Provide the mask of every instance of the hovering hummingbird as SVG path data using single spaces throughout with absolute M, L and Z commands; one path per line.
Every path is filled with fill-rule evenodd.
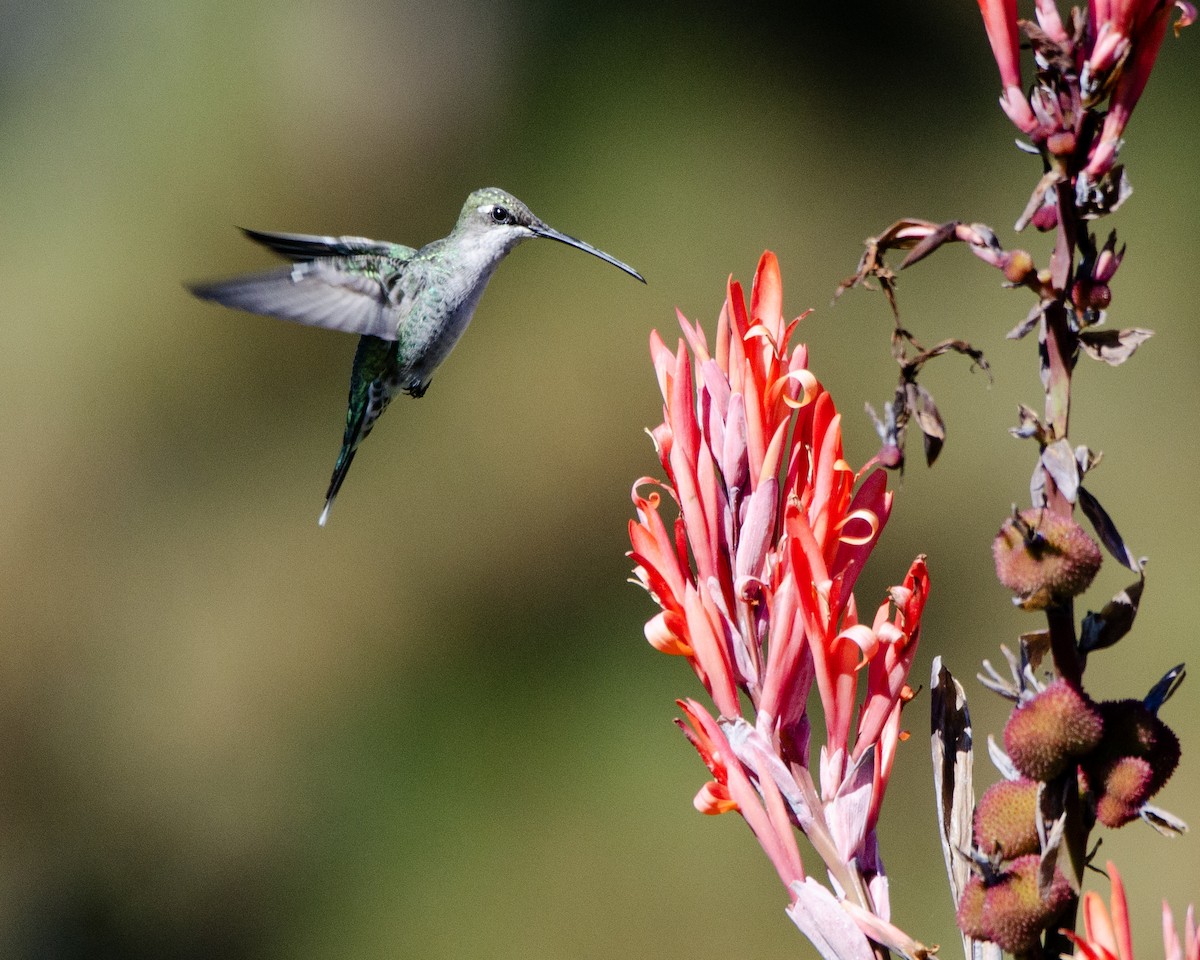
M 398 390 L 418 399 L 427 391 L 433 374 L 466 330 L 485 288 L 500 261 L 519 243 L 535 237 L 555 239 L 605 260 L 644 283 L 644 278 L 631 267 L 590 245 L 551 228 L 514 196 L 498 188 L 483 188 L 470 194 L 450 235 L 419 248 L 349 236 L 335 237 L 243 230 L 246 236 L 294 262 L 292 266 L 223 281 L 189 286 L 195 296 L 231 307 L 287 320 L 361 335 L 352 369 L 343 444 L 335 464 L 319 523 L 323 527 L 357 450 Z

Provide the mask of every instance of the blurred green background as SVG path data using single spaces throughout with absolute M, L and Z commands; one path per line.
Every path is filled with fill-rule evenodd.
M 641 638 L 651 601 L 625 581 L 630 482 L 657 467 L 644 429 L 661 411 L 645 345 L 651 327 L 675 338 L 674 306 L 712 328 L 730 272 L 747 282 L 764 247 L 781 257 L 788 313 L 817 308 L 803 327 L 814 367 L 842 406 L 850 458 L 860 464 L 877 446 L 862 404 L 887 400 L 894 382 L 883 299 L 855 291 L 831 309 L 833 286 L 854 268 L 863 238 L 902 215 L 989 221 L 1005 240 L 1040 170 L 1014 149 L 975 3 L 646 6 L 638 3 L 197 1 L 0 3 L 0 323 L 4 522 L 0 534 L 0 956 L 20 958 L 780 958 L 813 955 L 783 914 L 786 896 L 743 823 L 691 810 L 705 770 L 670 722 L 674 699 L 699 689 L 683 662 L 655 654 Z M 1200 37 L 1171 42 L 1127 133 L 1134 198 L 1114 220 L 1131 249 L 1116 284 L 1113 323 L 1153 327 L 1158 335 L 1121 370 L 1081 361 L 1073 437 L 1107 452 L 1091 484 L 1137 553 L 1152 557 L 1146 601 L 1134 634 L 1093 661 L 1089 685 L 1098 697 L 1139 696 L 1195 647 L 1197 329 L 1193 272 L 1197 245 Z M 527 244 L 498 271 L 469 333 L 421 404 L 399 400 L 363 449 L 326 531 L 315 523 L 340 437 L 353 338 L 227 311 L 190 299 L 181 282 L 252 270 L 272 262 L 232 227 L 369 235 L 416 245 L 447 233 L 468 191 L 492 183 L 514 191 L 545 219 L 642 269 L 648 288 L 559 244 Z M 967 683 L 980 731 L 998 730 L 1005 707 L 971 680 L 980 659 L 1038 623 L 1014 610 L 992 576 L 988 542 L 1013 501 L 1025 503 L 1032 448 L 1007 436 L 1019 400 L 1039 405 L 1033 342 L 1003 340 L 1031 304 L 959 248 L 902 277 L 905 320 L 925 341 L 964 335 L 989 353 L 996 383 L 948 358 L 927 374 L 949 425 L 949 445 L 933 472 L 911 459 L 886 538 L 858 592 L 865 607 L 924 550 L 936 583 L 913 681 L 924 684 L 938 652 Z M 882 830 L 898 923 L 954 958 L 959 952 L 933 829 L 925 694 L 914 703 Z M 1164 841 L 1139 824 L 1103 838 L 1129 879 L 1141 955 L 1159 956 L 1157 903 L 1200 895 L 1194 840 Z M 1185 742 L 1184 767 L 1158 799 L 1185 819 L 1200 820 L 1195 679 L 1165 711 Z M 1086 603 L 1096 608 L 1130 580 L 1111 560 Z M 1022 239 L 1044 263 L 1047 241 Z

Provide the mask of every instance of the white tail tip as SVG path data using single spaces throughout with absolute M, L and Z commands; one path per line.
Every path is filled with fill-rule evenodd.
M 326 526 L 327 521 L 332 505 L 332 499 L 325 506 L 320 515 L 318 522 L 319 526 L 323 528 Z

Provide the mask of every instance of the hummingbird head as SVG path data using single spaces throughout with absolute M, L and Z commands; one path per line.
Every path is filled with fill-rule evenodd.
M 459 217 L 456 232 L 474 235 L 482 243 L 495 247 L 498 255 L 503 256 L 519 243 L 537 237 L 553 239 L 591 254 L 621 269 L 644 283 L 644 278 L 634 269 L 591 245 L 556 230 L 541 220 L 521 200 L 498 188 L 484 188 L 475 191 L 469 196 Z

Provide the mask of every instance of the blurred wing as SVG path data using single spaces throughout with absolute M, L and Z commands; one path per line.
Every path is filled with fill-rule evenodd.
M 241 228 L 247 237 L 294 261 L 307 261 L 324 257 L 340 257 L 360 255 L 375 255 L 401 260 L 408 260 L 416 251 L 411 247 L 360 237 L 344 236 L 338 237 L 259 231 Z
M 263 273 L 244 276 L 221 282 L 194 285 L 189 288 L 197 296 L 229 307 L 327 329 L 373 336 L 390 341 L 398 340 L 400 291 L 395 270 L 383 275 L 377 262 L 314 260 Z

